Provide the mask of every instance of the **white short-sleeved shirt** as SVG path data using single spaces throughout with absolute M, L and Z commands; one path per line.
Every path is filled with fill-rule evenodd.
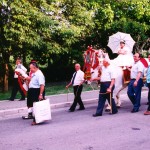
M 29 88 L 40 88 L 40 85 L 44 85 L 45 87 L 45 78 L 42 72 L 40 71 L 42 70 L 38 70 L 34 73 L 32 73 L 31 78 L 31 80 L 29 84 Z
M 137 76 L 139 72 L 142 72 L 142 74 L 140 78 L 142 78 L 144 73 L 144 65 L 139 61 L 135 63 L 134 63 L 131 69 L 131 79 L 136 79 Z
M 80 85 L 80 83 L 84 81 L 84 72 L 80 70 L 78 70 L 75 77 L 73 86 Z M 73 78 L 72 76 L 71 83 L 73 79 Z M 73 75 L 74 77 L 75 72 Z
M 150 83 L 150 64 L 147 70 L 146 79 L 147 84 L 148 83 Z
M 102 69 L 102 73 L 100 81 L 102 82 L 106 82 L 111 81 L 111 80 L 116 78 L 116 74 L 115 74 L 113 66 L 109 65 L 108 67 L 104 67 L 103 65 Z
M 24 71 L 25 74 L 27 70 L 22 64 L 19 64 L 15 66 L 15 69 L 20 69 Z M 18 76 L 15 72 L 14 77 L 14 78 L 18 78 Z

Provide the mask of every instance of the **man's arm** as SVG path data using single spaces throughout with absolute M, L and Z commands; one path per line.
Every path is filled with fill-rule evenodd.
M 138 81 L 140 78 L 142 74 L 142 72 L 138 72 L 136 79 L 133 85 L 136 86 L 137 86 Z
M 67 88 L 72 84 L 71 80 L 70 83 L 65 87 Z
M 40 85 L 40 91 L 39 100 L 42 100 L 43 98 L 43 94 L 45 86 L 44 85 Z
M 96 81 L 102 79 L 99 77 L 95 78 L 90 80 L 91 81 Z
M 115 79 L 111 79 L 111 83 L 108 89 L 107 88 L 107 92 L 111 92 L 111 90 L 115 83 Z
M 85 80 L 84 77 L 85 73 L 84 75 L 84 71 L 81 76 L 81 81 L 79 85 L 79 86 L 83 84 Z

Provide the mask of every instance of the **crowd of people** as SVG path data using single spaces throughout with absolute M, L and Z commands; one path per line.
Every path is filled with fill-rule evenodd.
M 94 117 L 102 116 L 106 100 L 108 100 L 108 103 L 111 104 L 111 113 L 114 114 L 118 113 L 118 112 L 113 95 L 113 91 L 115 87 L 115 80 L 117 80 L 115 74 L 116 76 L 115 71 L 108 58 L 104 58 L 102 67 L 101 68 L 101 76 L 91 80 L 91 81 L 96 80 L 100 81 L 101 85 L 100 88 L 98 104 L 96 111 L 97 112 L 93 114 L 93 118 Z M 36 121 L 33 114 L 33 103 L 38 101 L 41 100 L 45 99 L 45 78 L 38 65 L 36 61 L 31 61 L 29 65 L 30 71 L 29 75 L 24 76 L 24 81 L 25 79 L 28 83 L 27 105 L 28 109 L 28 116 L 23 116 L 23 119 L 33 119 L 32 125 L 36 125 Z M 131 113 L 135 113 L 138 112 L 141 104 L 141 92 L 143 85 L 144 67 L 140 60 L 141 58 L 141 54 L 137 53 L 136 53 L 131 57 L 133 57 L 134 63 L 132 63 L 132 67 L 129 65 L 123 64 L 123 68 L 125 66 L 130 72 L 130 79 L 131 77 L 129 84 L 128 83 L 127 95 L 133 105 L 133 110 L 132 108 Z M 74 112 L 76 108 L 77 104 L 79 104 L 79 109 L 77 110 L 83 110 L 85 109 L 81 96 L 84 80 L 84 73 L 85 72 L 81 71 L 81 67 L 79 63 L 78 63 L 76 64 L 75 65 L 75 71 L 72 77 L 70 83 L 65 87 L 68 88 L 72 85 L 73 86 L 74 96 L 74 100 L 71 106 L 68 111 L 70 112 Z M 21 85 L 20 84 L 18 78 L 20 75 L 15 72 L 14 78 L 14 85 L 11 96 L 9 100 L 13 101 L 18 91 L 21 93 L 21 99 L 19 100 L 25 100 L 25 95 L 22 91 Z M 150 115 L 150 66 L 147 71 L 146 81 L 148 89 L 148 107 L 146 111 L 145 110 L 144 115 Z M 22 65 L 21 60 L 19 57 L 16 61 L 16 67 L 14 68 L 18 68 L 22 70 L 26 73 L 27 69 Z M 148 57 L 150 63 L 150 54 Z

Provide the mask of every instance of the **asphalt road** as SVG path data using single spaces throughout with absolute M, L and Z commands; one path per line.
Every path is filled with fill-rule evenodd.
M 32 120 L 21 120 L 21 114 L 17 114 L 0 120 L 0 150 L 108 150 L 122 150 L 120 149 L 129 150 L 150 150 L 150 143 L 149 145 L 150 138 L 150 116 L 144 116 L 143 114 L 147 107 L 148 106 L 144 104 L 147 102 L 147 94 L 145 91 L 142 95 L 142 101 L 139 113 L 131 113 L 132 105 L 128 99 L 126 95 L 121 95 L 122 102 L 122 108 L 120 108 L 118 114 L 111 115 L 107 112 L 103 112 L 103 116 L 94 118 L 92 115 L 95 111 L 97 106 L 97 102 L 90 104 L 86 104 L 86 109 L 83 111 L 67 112 L 67 107 L 52 110 L 52 120 L 42 124 L 34 126 L 31 125 Z

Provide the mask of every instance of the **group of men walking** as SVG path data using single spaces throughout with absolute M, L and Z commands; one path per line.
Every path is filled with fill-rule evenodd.
M 115 75 L 115 71 L 113 67 L 107 58 L 104 58 L 103 63 L 101 70 L 102 73 L 101 76 L 94 79 L 92 80 L 99 80 L 101 84 L 97 109 L 95 114 L 93 114 L 93 118 L 94 117 L 102 116 L 106 100 L 110 103 L 111 103 L 111 106 L 112 114 L 116 114 L 118 112 L 113 95 L 113 91 L 115 87 L 115 80 L 117 80 Z M 35 61 L 31 61 L 29 65 L 30 71 L 30 75 L 24 77 L 25 80 L 28 81 L 28 86 L 29 88 L 27 98 L 28 116 L 24 116 L 23 119 L 29 119 L 33 118 L 34 119 L 32 123 L 32 125 L 33 125 L 37 124 L 33 116 L 33 102 L 36 102 L 43 99 L 45 86 L 45 78 L 43 74 L 39 68 L 37 63 Z M 135 53 L 133 57 L 134 61 L 132 68 L 128 67 L 126 68 L 130 71 L 130 75 L 131 79 L 128 85 L 128 87 L 127 94 L 130 100 L 133 105 L 133 109 L 130 112 L 135 113 L 139 111 L 141 99 L 141 92 L 143 85 L 144 66 L 143 65 L 140 60 L 141 59 L 141 55 L 139 53 Z M 81 98 L 82 88 L 83 90 L 84 76 L 84 72 L 80 70 L 82 69 L 79 63 L 75 64 L 75 71 L 76 71 L 73 75 L 70 82 L 66 87 L 67 89 L 71 85 L 73 86 L 74 94 L 74 99 L 73 103 L 69 109 L 69 112 L 74 112 L 76 108 L 77 104 L 79 104 L 79 109 L 77 110 L 84 110 L 85 108 Z M 15 71 L 14 80 L 14 88 L 13 88 L 11 96 L 9 100 L 13 101 L 15 98 L 17 91 L 19 90 L 21 94 L 21 99 L 19 100 L 25 100 L 25 96 L 20 87 L 18 81 L 18 76 L 19 76 Z M 147 83 L 149 91 L 148 102 L 149 105 L 147 111 L 143 114 L 148 115 L 150 115 L 150 68 L 148 68 L 147 75 Z M 22 59 L 17 59 L 16 62 L 16 68 L 22 69 L 25 73 L 28 70 L 22 65 L 21 60 Z M 150 54 L 149 56 L 149 62 L 150 60 Z
M 92 116 L 95 117 L 102 116 L 106 100 L 108 100 L 109 103 L 111 103 L 111 108 L 112 114 L 116 114 L 118 111 L 116 106 L 115 101 L 113 97 L 113 91 L 115 87 L 115 80 L 117 80 L 115 74 L 116 73 L 114 68 L 113 67 L 110 63 L 110 61 L 108 58 L 104 58 L 103 63 L 103 67 L 102 65 L 101 72 L 102 72 L 101 76 L 91 80 L 99 80 L 101 84 L 99 96 L 98 105 L 96 111 L 96 113 Z M 127 93 L 128 97 L 133 105 L 133 110 L 132 108 L 131 113 L 135 113 L 138 112 L 141 104 L 141 91 L 144 84 L 143 81 L 144 74 L 145 68 L 141 61 L 142 55 L 138 53 L 135 53 L 133 56 L 134 62 L 132 66 L 133 67 L 130 67 L 126 66 L 126 67 L 130 72 L 130 81 L 128 85 Z M 84 81 L 84 74 L 80 69 L 80 65 L 76 63 L 75 68 L 76 72 L 74 73 L 72 78 L 70 82 L 66 87 L 67 88 L 72 84 L 73 86 L 75 98 L 73 103 L 69 110 L 71 112 L 73 112 L 74 111 L 77 104 L 77 103 L 80 105 L 79 110 L 84 110 L 85 108 L 82 101 L 80 96 L 82 91 L 82 85 Z M 149 89 L 148 96 L 148 103 L 149 105 L 147 111 L 143 114 L 146 115 L 150 115 L 150 67 L 148 68 L 147 77 L 147 84 Z M 149 56 L 149 62 L 150 60 L 150 54 Z M 76 80 L 76 83 L 74 83 L 74 80 Z M 78 73 L 78 76 L 75 74 Z

